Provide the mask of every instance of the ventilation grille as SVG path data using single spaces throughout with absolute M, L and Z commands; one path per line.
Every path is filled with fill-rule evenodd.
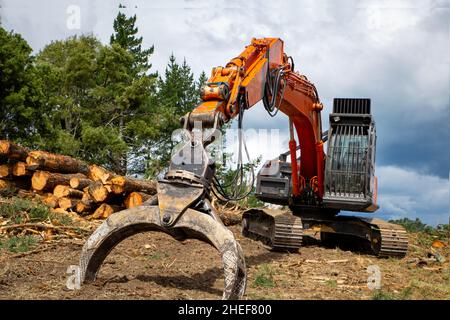
M 342 114 L 371 114 L 371 99 L 345 98 L 335 98 L 333 104 L 333 113 Z
M 361 125 L 339 125 L 332 129 L 332 135 L 329 143 L 327 165 L 327 169 L 325 190 L 327 195 L 334 197 L 351 197 L 364 198 L 367 194 L 368 190 L 367 186 L 368 172 L 368 158 L 369 139 L 367 126 Z

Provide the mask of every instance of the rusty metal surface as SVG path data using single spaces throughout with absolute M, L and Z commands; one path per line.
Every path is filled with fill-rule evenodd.
M 241 248 L 235 239 L 231 231 L 207 214 L 191 209 L 186 210 L 172 227 L 163 226 L 158 206 L 144 205 L 119 212 L 111 216 L 92 234 L 83 247 L 80 258 L 80 274 L 82 283 L 94 281 L 105 258 L 116 245 L 125 239 L 140 232 L 159 230 L 171 235 L 178 240 L 189 238 L 198 239 L 211 244 L 220 252 L 224 271 L 224 288 L 222 299 L 239 299 L 244 294 L 246 286 L 246 270 L 244 256 Z
M 189 206 L 194 202 L 199 199 L 204 192 L 204 188 L 201 186 L 193 186 L 188 184 L 178 183 L 171 183 L 162 181 L 157 184 L 157 194 L 161 220 L 162 225 L 167 227 L 173 225 L 176 221 L 179 215 L 183 213 L 186 209 Z

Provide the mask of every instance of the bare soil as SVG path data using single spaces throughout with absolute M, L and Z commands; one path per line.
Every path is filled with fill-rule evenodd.
M 81 290 L 67 290 L 66 285 L 67 276 L 66 271 L 69 265 L 77 265 L 84 240 L 59 242 L 53 244 L 43 243 L 38 247 L 45 250 L 23 256 L 0 250 L 0 299 L 221 299 L 223 284 L 223 276 L 220 257 L 213 247 L 196 240 L 188 240 L 181 243 L 162 233 L 152 232 L 131 237 L 119 244 L 107 258 L 100 271 L 96 282 L 82 286 Z M 448 247 L 440 249 L 448 262 L 441 263 L 427 257 L 429 248 L 421 244 L 416 235 L 410 235 L 411 249 L 405 259 L 379 259 L 371 255 L 346 251 L 336 248 L 324 248 L 315 245 L 304 247 L 297 253 L 270 252 L 257 242 L 241 237 L 238 225 L 231 228 L 245 253 L 248 275 L 248 285 L 244 299 L 446 299 L 450 299 L 449 261 L 450 257 Z M 372 265 L 378 266 L 381 272 L 381 290 L 369 290 L 367 283 L 370 274 L 366 269 Z

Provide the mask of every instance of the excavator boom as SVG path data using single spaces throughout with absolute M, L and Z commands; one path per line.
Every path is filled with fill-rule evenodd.
M 317 196 L 322 198 L 324 189 L 324 177 L 323 173 L 324 157 L 321 118 L 320 113 L 323 108 L 314 85 L 304 76 L 294 71 L 293 60 L 284 53 L 284 45 L 282 40 L 278 38 L 265 38 L 261 39 L 253 39 L 241 54 L 222 67 L 213 68 L 210 79 L 202 89 L 201 97 L 203 101 L 200 105 L 182 119 L 182 123 L 187 129 L 192 128 L 195 122 L 200 123 L 203 128 L 218 127 L 236 117 L 244 110 L 251 108 L 258 102 L 262 100 L 267 111 L 272 114 L 280 110 L 289 117 L 291 124 L 296 130 L 302 156 L 301 167 L 297 167 L 297 161 L 292 161 L 292 192 L 294 196 L 299 196 L 306 185 L 313 185 Z M 296 159 L 297 143 L 294 136 L 293 130 L 291 130 L 290 148 L 291 152 L 291 160 Z

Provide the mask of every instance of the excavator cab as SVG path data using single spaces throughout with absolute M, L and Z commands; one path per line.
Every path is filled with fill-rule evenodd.
M 374 121 L 370 111 L 370 99 L 351 99 L 335 98 L 333 106 L 333 112 L 329 115 L 330 123 L 327 137 L 328 143 L 325 171 L 325 190 L 322 205 L 325 208 L 350 211 L 374 211 L 379 208 L 376 204 L 376 178 L 374 174 L 376 133 Z M 257 175 L 256 196 L 263 201 L 281 205 L 289 205 L 292 192 L 291 171 L 291 165 L 287 160 L 290 151 L 281 154 L 277 159 L 267 161 Z
M 351 211 L 368 211 L 372 212 L 378 209 L 376 202 L 376 178 L 374 174 L 376 134 L 375 123 L 371 114 L 371 99 L 358 99 L 336 98 L 333 104 L 333 111 L 329 116 L 328 144 L 326 161 L 323 205 L 328 208 Z
M 332 112 L 329 116 L 329 132 L 321 138 L 328 141 L 324 172 L 324 195 L 320 203 L 299 206 L 292 194 L 292 174 L 291 163 L 287 161 L 288 152 L 282 154 L 276 159 L 267 161 L 257 175 L 256 197 L 265 202 L 288 206 L 291 211 L 263 208 L 246 210 L 243 215 L 243 235 L 262 242 L 270 248 L 276 250 L 288 250 L 301 247 L 305 242 L 312 239 L 327 243 L 344 243 L 350 239 L 351 243 L 367 247 L 378 256 L 402 257 L 406 254 L 408 245 L 407 235 L 404 229 L 396 225 L 374 218 L 351 217 L 338 215 L 340 211 L 372 212 L 378 209 L 376 202 L 377 179 L 374 174 L 376 137 L 375 123 L 371 114 L 371 99 L 347 99 L 339 98 L 334 100 Z

